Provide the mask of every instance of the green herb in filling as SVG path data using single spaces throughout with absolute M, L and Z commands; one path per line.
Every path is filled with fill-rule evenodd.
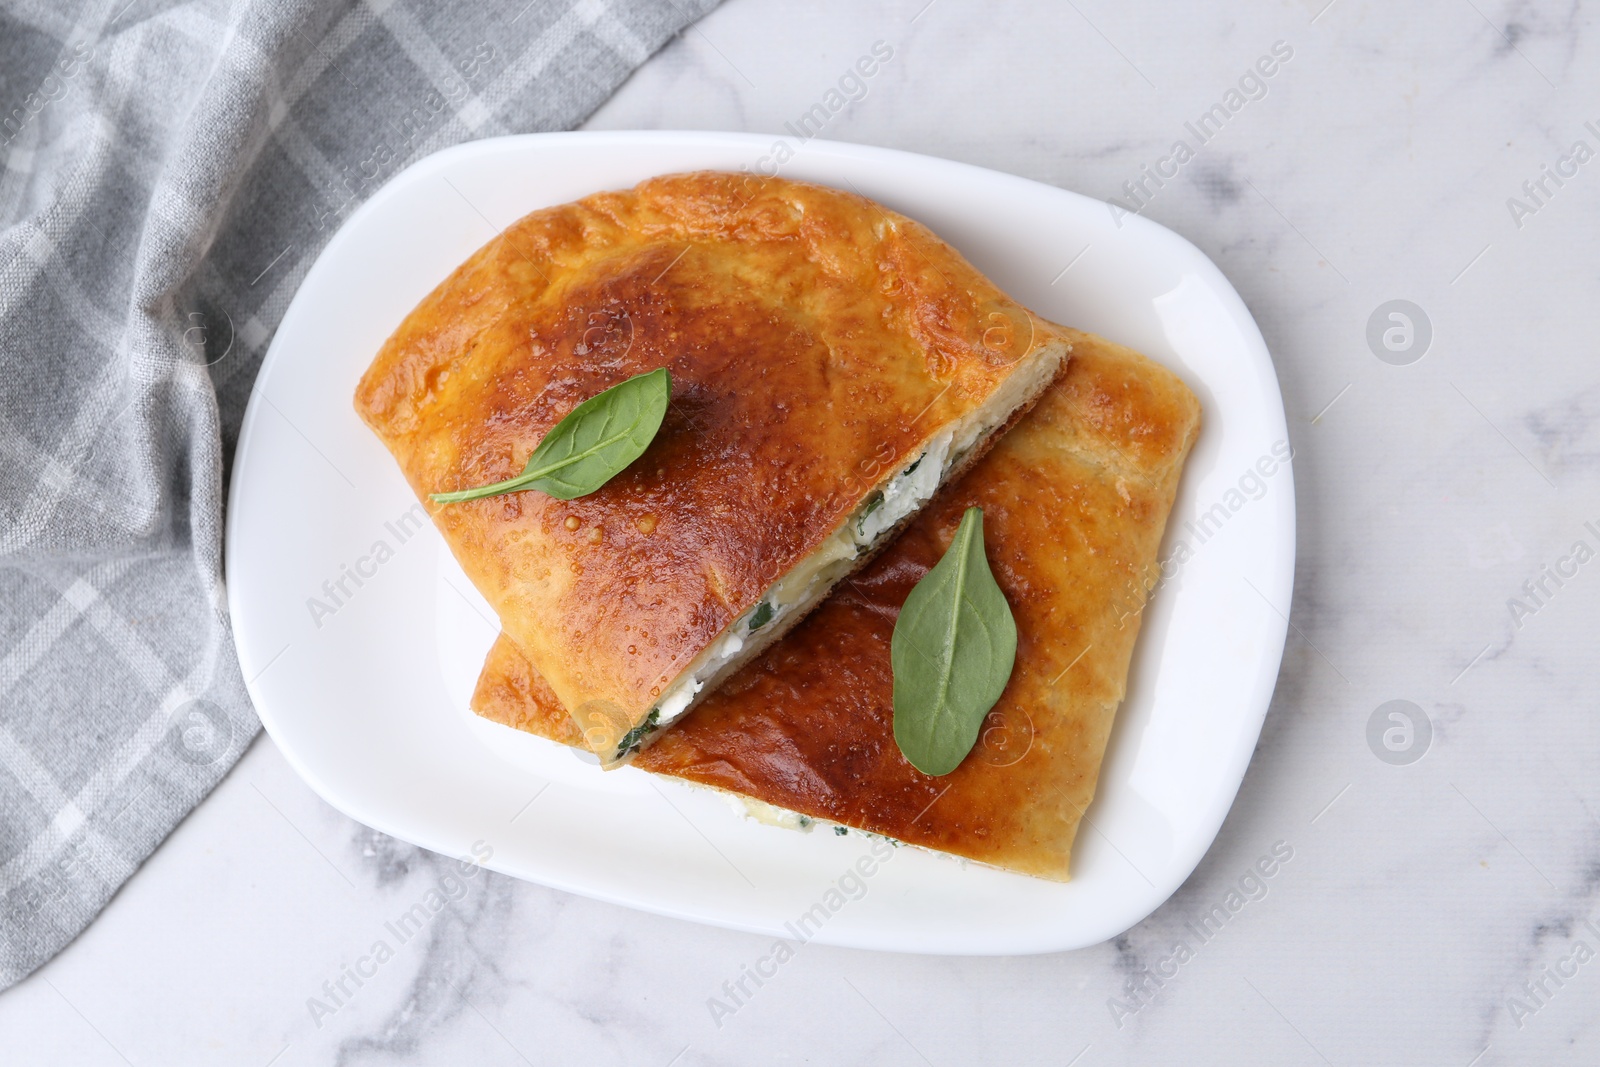
M 774 614 L 773 605 L 767 601 L 762 601 L 752 614 L 749 624 L 749 631 L 753 632 L 761 628 L 771 620 Z
M 857 529 L 858 534 L 863 533 L 868 519 L 875 510 L 882 505 L 884 498 L 882 492 L 874 492 L 868 500 L 864 508 L 860 513 L 858 518 Z
M 619 759 L 639 750 L 645 737 L 657 726 L 660 717 L 659 708 L 652 708 L 645 719 L 625 734 L 617 746 Z

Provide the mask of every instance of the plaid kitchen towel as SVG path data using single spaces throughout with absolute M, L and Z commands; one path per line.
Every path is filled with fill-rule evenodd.
M 248 0 L 221 2 L 11 0 L 0 9 L 0 800 L 0 990 L 14 983 L 63 948 L 235 761 L 257 730 L 229 634 L 221 566 L 223 498 L 232 446 L 264 347 L 313 257 L 351 209 L 406 163 L 451 143 L 497 134 L 569 128 L 583 119 L 646 58 L 718 0 L 514 0 L 506 5 L 428 0 Z

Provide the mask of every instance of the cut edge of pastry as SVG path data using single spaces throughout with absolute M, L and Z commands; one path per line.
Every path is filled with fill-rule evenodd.
M 900 470 L 887 473 L 862 498 L 862 503 L 807 557 L 774 581 L 758 601 L 734 620 L 678 675 L 641 721 L 619 723 L 603 709 L 585 706 L 571 712 L 578 729 L 606 770 L 626 764 L 742 667 L 774 644 L 824 600 L 836 584 L 871 560 L 946 485 L 962 475 L 1035 404 L 1066 366 L 1072 347 L 1071 340 L 1037 320 L 1043 336 L 983 404 L 931 434 L 916 458 Z

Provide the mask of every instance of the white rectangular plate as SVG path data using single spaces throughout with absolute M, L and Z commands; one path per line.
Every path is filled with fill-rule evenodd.
M 466 700 L 498 625 L 428 523 L 390 456 L 352 411 L 353 388 L 381 344 L 419 300 L 498 230 L 527 212 L 672 171 L 771 167 L 772 137 L 721 133 L 604 132 L 518 136 L 469 143 L 428 157 L 394 178 L 349 218 L 311 269 L 281 322 L 256 381 L 237 450 L 227 528 L 228 600 L 245 677 L 266 729 L 304 780 L 341 811 L 384 832 L 446 854 L 489 856 L 488 867 L 554 887 L 682 918 L 848 946 L 919 952 L 999 954 L 1051 951 L 1096 944 L 1140 921 L 1180 886 L 1213 840 L 1239 786 L 1269 702 L 1284 643 L 1295 553 L 1292 471 L 1274 455 L 1288 447 L 1282 403 L 1270 357 L 1251 315 L 1218 269 L 1191 244 L 1142 217 L 1115 218 L 1104 203 L 1010 175 L 895 151 L 811 140 L 783 165 L 782 175 L 858 191 L 928 225 L 1019 301 L 1046 317 L 1135 347 L 1178 371 L 1202 399 L 1204 423 L 1170 526 L 1162 559 L 1186 557 L 1154 594 L 1087 828 L 1076 844 L 1073 882 L 1053 884 L 903 847 L 864 877 L 847 875 L 872 846 L 863 836 L 778 829 L 741 819 L 720 797 L 629 768 L 607 774 L 557 745 L 473 717 Z

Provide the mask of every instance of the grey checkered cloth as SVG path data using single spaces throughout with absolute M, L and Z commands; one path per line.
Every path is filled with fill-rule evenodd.
M 454 142 L 505 133 L 565 129 L 583 120 L 639 63 L 718 0 L 514 0 L 510 4 L 277 0 L 209 3 L 12 1 L 0 9 L 0 751 L 0 990 L 21 979 L 68 943 L 239 756 L 260 727 L 245 693 L 229 630 L 221 566 L 224 494 L 233 443 L 265 344 L 316 253 L 350 211 L 406 163 Z

